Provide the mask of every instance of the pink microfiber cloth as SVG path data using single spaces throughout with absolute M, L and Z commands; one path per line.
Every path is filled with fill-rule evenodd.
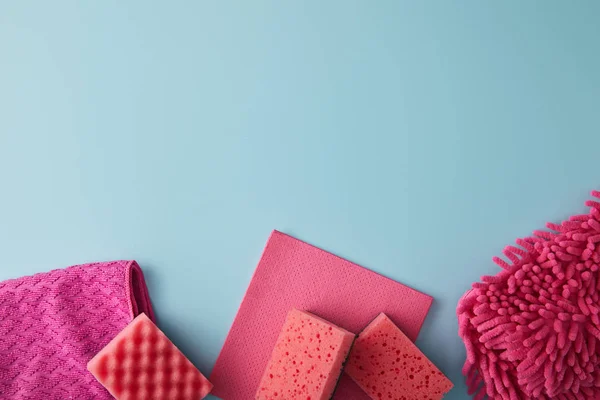
M 215 387 L 212 393 L 225 400 L 242 400 L 253 399 L 289 310 L 293 308 L 303 309 L 327 320 L 338 326 L 355 333 L 359 332 L 382 311 L 390 316 L 411 340 L 415 341 L 432 302 L 431 297 L 368 270 L 275 230 L 270 237 L 238 313 L 210 378 Z M 369 400 L 368 396 L 348 377 L 344 375 L 333 398 L 347 400 Z
M 508 245 L 503 252 L 510 262 L 497 258 L 493 260 L 503 269 L 495 276 L 484 276 L 458 303 L 459 334 L 466 345 L 467 359 L 463 368 L 470 394 L 476 399 L 541 399 L 575 400 L 600 399 L 600 309 L 598 289 L 600 289 L 600 202 L 588 201 L 587 205 L 591 208 L 588 214 L 574 216 L 560 225 L 548 223 L 549 231 L 536 231 L 532 237 L 516 240 L 518 247 Z M 600 192 L 592 192 L 593 197 L 600 198 Z
M 4 400 L 42 400 L 89 399 L 108 400 L 113 398 L 86 369 L 87 362 L 108 343 L 139 314 L 143 312 L 152 319 L 154 318 L 142 272 L 135 261 L 118 261 L 77 266 L 7 281 L 0 283 L 0 398 Z

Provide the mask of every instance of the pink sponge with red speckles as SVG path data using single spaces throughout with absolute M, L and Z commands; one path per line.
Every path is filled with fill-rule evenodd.
M 256 394 L 255 400 L 329 400 L 332 396 L 342 371 L 342 367 L 353 343 L 355 335 L 324 320 L 309 313 L 293 309 L 288 314 Z
M 356 340 L 348 361 L 345 371 L 372 399 L 417 400 L 440 400 L 454 386 L 438 369 L 386 315 L 382 313 L 361 332 Z
M 212 389 L 212 385 L 145 314 L 140 314 L 88 363 L 87 368 L 106 389 L 118 400 L 199 400 L 205 397 Z

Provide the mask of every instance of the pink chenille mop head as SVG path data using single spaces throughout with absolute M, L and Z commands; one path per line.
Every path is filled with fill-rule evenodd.
M 574 216 L 561 224 L 546 224 L 551 231 L 535 231 L 532 237 L 516 240 L 518 247 L 508 246 L 503 250 L 510 263 L 496 257 L 494 261 L 503 269 L 495 276 L 482 276 L 482 282 L 474 283 L 472 289 L 463 296 L 458 305 L 459 333 L 466 346 L 467 359 L 463 368 L 470 394 L 477 400 L 487 398 L 499 400 L 548 399 L 569 400 L 600 399 L 600 306 L 599 302 L 600 276 L 600 202 L 589 201 L 585 204 L 591 208 L 589 214 Z M 591 194 L 600 199 L 600 191 Z

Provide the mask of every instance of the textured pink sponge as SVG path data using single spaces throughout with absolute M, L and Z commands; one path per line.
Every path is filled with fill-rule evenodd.
M 212 389 L 212 385 L 156 326 L 145 314 L 140 314 L 88 363 L 88 369 L 105 388 L 118 400 L 199 400 L 205 397 Z
M 417 400 L 439 400 L 454 386 L 413 343 L 383 312 L 361 332 L 352 349 L 345 371 L 372 399 Z
M 467 376 L 468 392 L 480 400 L 487 396 L 493 399 L 547 399 L 570 400 L 600 399 L 600 307 L 598 290 L 600 286 L 599 266 L 600 262 L 600 202 L 589 201 L 585 204 L 591 207 L 589 214 L 574 216 L 561 224 L 546 224 L 551 231 L 536 231 L 532 237 L 516 240 L 519 247 L 507 246 L 503 252 L 510 262 L 497 258 L 493 260 L 503 269 L 495 276 L 484 276 L 458 303 L 459 334 L 466 345 L 467 358 L 462 372 Z M 592 192 L 593 197 L 600 198 L 600 192 Z
M 354 340 L 355 335 L 309 313 L 293 309 L 288 314 L 285 322 L 257 391 L 256 400 L 327 400 L 331 398 L 341 374 L 342 368 Z

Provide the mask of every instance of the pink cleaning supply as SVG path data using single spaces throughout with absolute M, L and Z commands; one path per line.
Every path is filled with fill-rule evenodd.
M 358 333 L 380 312 L 384 312 L 392 318 L 411 340 L 415 340 L 432 302 L 431 297 L 280 232 L 274 231 L 269 239 L 237 315 L 209 379 L 215 386 L 212 394 L 226 400 L 246 400 L 254 397 L 287 314 L 294 307 L 307 310 L 351 332 Z M 368 396 L 344 373 L 333 399 L 348 400 L 369 400 Z
M 352 349 L 345 371 L 373 400 L 385 399 L 406 400 L 440 400 L 454 386 L 443 374 L 386 315 L 382 313 L 361 332 Z
M 88 363 L 87 368 L 106 389 L 118 400 L 201 400 L 212 390 L 212 385 L 194 366 L 152 321 L 144 314 L 140 314 Z
M 307 312 L 292 309 L 288 314 L 256 393 L 255 400 L 330 400 L 342 372 L 342 367 L 347 357 L 355 337 L 355 335 Z
M 466 345 L 467 359 L 463 368 L 469 391 L 477 399 L 535 399 L 582 400 L 600 399 L 600 298 L 598 290 L 600 286 L 600 202 L 588 201 L 589 213 L 572 217 L 561 224 L 546 224 L 550 231 L 535 231 L 532 237 L 516 240 L 518 247 L 508 246 L 503 251 L 509 262 L 496 257 L 494 261 L 503 269 L 496 276 L 483 276 L 458 303 L 459 334 Z M 593 197 L 600 198 L 600 192 L 592 192 Z
M 82 265 L 7 281 L 0 282 L 0 398 L 4 400 L 50 400 L 83 399 L 109 400 L 113 397 L 102 387 L 86 369 L 87 362 L 140 313 L 146 313 L 150 318 L 154 318 L 142 272 L 134 260 Z

